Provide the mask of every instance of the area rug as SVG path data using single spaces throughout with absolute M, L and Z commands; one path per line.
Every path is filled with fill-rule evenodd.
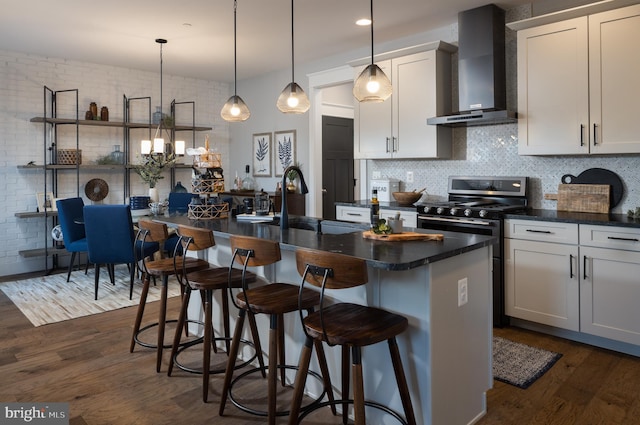
M 534 347 L 496 336 L 493 339 L 493 376 L 496 380 L 510 384 L 523 389 L 526 389 L 551 368 L 562 355 L 557 353 Z
M 66 282 L 67 273 L 63 273 L 4 283 L 0 283 L 0 288 L 31 322 L 35 327 L 39 326 L 118 309 L 138 304 L 142 287 L 140 279 L 135 280 L 132 300 L 129 300 L 129 289 L 130 285 L 129 274 L 126 265 L 116 266 L 115 273 L 115 285 L 111 285 L 106 269 L 101 269 L 98 293 L 98 301 L 94 300 L 94 272 L 91 268 L 86 276 L 82 270 L 72 272 L 70 281 Z M 157 286 L 151 285 L 146 302 L 160 300 L 162 286 L 159 281 Z M 178 296 L 180 292 L 179 285 L 174 281 L 169 281 L 168 297 Z

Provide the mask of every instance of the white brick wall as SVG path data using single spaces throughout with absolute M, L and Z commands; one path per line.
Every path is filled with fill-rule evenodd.
M 156 73 L 4 51 L 0 50 L 0 194 L 0 237 L 3 242 L 0 248 L 0 276 L 9 275 L 45 269 L 44 258 L 21 258 L 17 251 L 44 247 L 44 234 L 50 230 L 41 218 L 19 219 L 14 216 L 16 212 L 36 211 L 36 192 L 43 191 L 44 177 L 41 170 L 17 169 L 32 160 L 41 165 L 45 155 L 43 143 L 43 124 L 31 123 L 30 118 L 43 115 L 44 85 L 53 90 L 78 89 L 78 112 L 81 120 L 91 101 L 108 108 L 110 121 L 123 121 L 123 97 L 151 97 L 152 113 L 160 101 L 160 75 Z M 205 134 L 209 134 L 211 143 L 222 155 L 224 168 L 228 168 L 229 154 L 229 126 L 220 118 L 219 110 L 230 95 L 229 84 L 163 74 L 163 113 L 169 114 L 171 100 L 195 102 L 197 126 L 214 127 L 211 131 L 196 134 L 196 146 L 203 145 Z M 79 133 L 83 164 L 90 163 L 112 151 L 114 145 L 122 146 L 123 130 L 118 128 L 81 127 Z M 121 203 L 124 199 L 122 173 L 114 171 L 95 172 L 82 171 L 80 177 L 80 195 L 90 204 L 84 193 L 84 184 L 92 178 L 99 177 L 109 182 L 109 194 L 105 203 Z M 59 186 L 58 197 L 76 196 L 75 172 L 62 172 L 58 180 Z M 75 92 L 58 96 L 58 117 L 75 117 Z M 59 148 L 75 148 L 75 129 L 71 126 L 59 130 Z M 147 188 L 136 174 L 132 173 L 131 194 L 147 194 Z M 178 110 L 176 123 L 188 125 L 191 121 L 191 108 L 186 105 Z M 146 120 L 147 114 L 146 103 L 140 102 L 133 106 L 134 119 Z M 147 131 L 138 131 L 131 134 L 132 149 L 138 150 L 138 139 L 147 137 Z M 166 197 L 170 190 L 168 177 L 158 183 L 161 197 Z M 190 171 L 177 172 L 176 179 L 186 183 L 190 182 Z M 188 147 L 191 140 L 189 132 L 184 134 Z M 136 156 L 134 151 L 129 158 L 135 162 Z

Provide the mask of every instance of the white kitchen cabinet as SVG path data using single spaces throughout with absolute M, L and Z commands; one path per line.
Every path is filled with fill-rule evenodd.
M 336 205 L 336 220 L 364 223 L 370 223 L 370 209 L 366 207 L 361 207 L 340 205 Z M 385 220 L 390 217 L 395 217 L 396 213 L 400 212 L 402 218 L 404 218 L 404 222 L 403 226 L 406 228 L 413 228 L 417 227 L 417 210 L 416 212 L 404 210 L 398 210 L 386 208 L 380 208 L 379 212 L 380 218 L 384 218 Z
M 346 206 L 340 205 L 336 205 L 336 219 L 343 221 L 349 221 L 363 223 L 370 223 L 370 212 L 369 208 L 363 207 Z
M 586 333 L 619 341 L 640 345 L 640 310 L 637 305 L 640 298 L 640 229 L 605 226 L 594 226 L 580 225 L 580 279 L 580 330 Z
M 404 210 L 383 209 L 381 208 L 379 212 L 380 218 L 383 219 L 394 218 L 396 215 L 396 213 L 400 213 L 401 219 L 404 219 L 403 224 L 404 228 L 417 228 L 417 212 L 412 212 Z
M 640 153 L 640 135 L 636 126 L 637 105 L 635 100 L 640 96 L 640 49 L 628 48 L 640 42 L 640 4 L 519 30 L 517 35 L 518 59 L 518 110 L 519 154 L 527 155 Z M 523 27 L 517 23 L 511 28 Z
M 354 155 L 356 159 L 410 158 L 448 158 L 451 154 L 451 129 L 443 126 L 431 126 L 426 123 L 427 118 L 451 113 L 451 52 L 455 51 L 455 47 L 442 42 L 438 42 L 376 56 L 376 64 L 391 78 L 393 92 L 390 98 L 380 103 L 363 102 L 355 104 Z M 359 66 L 355 68 L 356 78 L 365 66 Z M 402 54 L 421 50 L 425 50 L 410 54 Z
M 636 345 L 640 345 L 640 310 L 637 305 L 640 298 L 640 229 L 623 227 L 523 220 L 505 220 L 505 309 L 508 316 L 607 339 Z
M 556 223 L 525 220 L 505 220 L 504 254 L 505 258 L 505 312 L 509 316 L 556 327 L 575 331 L 579 331 L 579 283 L 577 263 L 578 255 L 578 225 L 570 223 Z

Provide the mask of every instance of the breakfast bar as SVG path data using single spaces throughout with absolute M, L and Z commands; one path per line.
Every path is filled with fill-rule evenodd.
M 387 309 L 408 317 L 410 328 L 398 340 L 418 424 L 471 424 L 486 413 L 486 391 L 492 386 L 491 357 L 492 331 L 491 302 L 492 249 L 496 241 L 494 237 L 442 231 L 444 238 L 440 241 L 381 241 L 362 238 L 362 229 L 352 228 L 341 234 L 322 233 L 322 220 L 296 216 L 290 217 L 290 228 L 281 230 L 277 223 L 255 223 L 238 221 L 234 218 L 193 221 L 184 216 L 160 217 L 155 218 L 169 226 L 185 225 L 210 229 L 214 234 L 216 246 L 208 251 L 208 262 L 225 266 L 231 262 L 229 236 L 235 234 L 279 241 L 283 259 L 275 265 L 256 272 L 270 280 L 294 283 L 301 281 L 295 266 L 295 250 L 299 247 L 335 252 L 364 259 L 368 266 L 369 283 L 363 287 L 340 291 L 334 298 Z M 392 383 L 393 371 L 389 362 L 377 360 L 389 355 L 383 345 L 367 347 L 363 353 L 365 397 L 401 412 L 402 408 L 396 388 Z M 294 315 L 285 319 L 285 331 L 288 338 L 286 355 L 290 362 L 297 362 L 304 336 L 298 316 Z M 339 377 L 340 353 L 338 348 L 326 347 L 331 376 Z M 258 321 L 259 332 L 267 338 L 268 324 Z M 307 391 L 312 394 L 320 389 L 309 381 Z M 201 314 L 199 304 L 190 307 L 190 314 Z M 388 423 L 375 419 L 375 411 L 369 419 L 375 423 Z M 293 373 L 286 378 L 293 380 Z

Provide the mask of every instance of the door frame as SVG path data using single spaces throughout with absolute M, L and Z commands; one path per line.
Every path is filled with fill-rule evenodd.
M 312 113 L 309 114 L 309 139 L 310 177 L 309 181 L 310 189 L 309 203 L 307 210 L 312 217 L 322 217 L 322 115 L 334 115 L 342 110 L 331 104 L 328 110 L 323 104 L 322 95 L 322 89 L 347 83 L 354 83 L 354 72 L 352 66 L 342 66 L 335 68 L 306 75 L 309 81 L 309 94 Z M 361 166 L 359 171 L 353 169 L 359 182 L 365 181 L 362 176 L 366 176 L 366 166 Z

